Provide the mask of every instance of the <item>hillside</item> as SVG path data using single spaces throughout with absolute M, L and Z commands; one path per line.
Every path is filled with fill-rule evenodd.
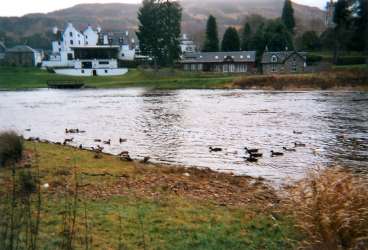
M 0 38 L 3 31 L 8 37 L 17 38 L 31 36 L 38 33 L 45 34 L 50 31 L 53 26 L 64 27 L 65 23 L 69 21 L 74 23 L 77 28 L 84 29 L 88 23 L 94 26 L 100 25 L 107 31 L 126 30 L 134 31 L 137 26 L 137 20 L 136 18 L 139 5 L 135 4 L 118 4 L 85 4 L 77 5 L 73 7 L 45 14 L 31 14 L 20 17 L 0 17 Z M 220 34 L 224 31 L 225 27 L 230 25 L 240 27 L 244 21 L 246 17 L 252 14 L 258 14 L 268 18 L 276 18 L 281 15 L 283 0 L 229 0 L 225 1 L 219 0 L 182 0 L 181 3 L 183 7 L 183 31 L 194 37 L 198 43 L 203 39 L 203 33 L 207 16 L 211 14 L 215 15 L 218 19 Z M 319 31 L 323 31 L 324 12 L 317 8 L 294 4 L 295 14 L 297 21 L 297 30 L 302 31 L 312 29 Z

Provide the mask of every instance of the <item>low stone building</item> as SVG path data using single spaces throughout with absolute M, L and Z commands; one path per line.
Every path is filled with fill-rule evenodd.
M 207 52 L 189 53 L 185 53 L 180 61 L 181 65 L 185 71 L 203 71 L 208 72 L 231 73 L 253 73 L 256 69 L 256 51 L 237 51 L 235 52 Z
M 36 66 L 41 64 L 42 60 L 42 56 L 40 52 L 26 45 L 18 45 L 10 49 L 6 50 L 5 58 L 5 62 L 7 65 L 16 66 L 20 66 L 31 67 Z
M 291 51 L 274 52 L 270 52 L 266 51 L 263 55 L 261 60 L 262 72 L 264 74 L 279 74 L 300 73 L 304 73 L 306 66 L 306 54 L 301 52 Z

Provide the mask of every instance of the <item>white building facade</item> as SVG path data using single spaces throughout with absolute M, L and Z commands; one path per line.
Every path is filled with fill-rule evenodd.
M 51 68 L 58 74 L 78 76 L 121 75 L 126 73 L 128 69 L 120 68 L 118 66 L 118 59 L 134 60 L 135 50 L 130 48 L 130 46 L 126 44 L 123 38 L 116 39 L 112 33 L 103 33 L 99 26 L 96 31 L 89 25 L 82 33 L 78 30 L 70 23 L 68 23 L 64 31 L 60 31 L 55 27 L 52 32 L 56 35 L 56 40 L 52 42 L 52 53 L 47 61 L 42 61 L 42 68 Z

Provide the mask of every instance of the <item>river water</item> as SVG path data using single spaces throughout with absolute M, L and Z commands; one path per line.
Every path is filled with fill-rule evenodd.
M 153 162 L 165 163 L 188 166 L 208 167 L 215 170 L 231 172 L 242 175 L 259 176 L 278 182 L 302 177 L 307 169 L 335 165 L 345 166 L 361 172 L 368 173 L 368 93 L 352 92 L 285 92 L 234 90 L 178 90 L 162 91 L 142 89 L 78 90 L 52 90 L 43 89 L 32 91 L 0 92 L 0 130 L 12 129 L 28 137 L 37 137 L 61 143 L 65 138 L 74 137 L 73 145 L 77 146 L 81 144 L 85 147 L 97 146 L 93 139 L 112 140 L 110 147 L 104 144 L 104 151 L 116 154 L 127 150 L 133 158 L 139 159 L 145 156 L 150 156 Z M 244 161 L 244 147 L 259 148 L 264 155 L 257 164 Z M 297 148 L 297 152 L 286 152 L 282 157 L 270 157 L 270 150 L 281 151 L 283 146 L 291 148 L 296 141 L 305 143 L 306 147 Z M 76 128 L 87 131 L 83 134 L 65 134 L 65 128 Z M 224 151 L 213 153 L 209 152 L 209 146 L 221 147 Z M 128 139 L 123 143 L 119 144 L 119 138 Z

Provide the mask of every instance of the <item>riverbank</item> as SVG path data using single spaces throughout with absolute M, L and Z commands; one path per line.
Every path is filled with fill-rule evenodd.
M 318 73 L 286 75 L 258 76 L 251 76 L 235 79 L 233 83 L 229 85 L 229 88 L 254 89 L 273 90 L 298 90 L 302 91 L 315 90 L 325 90 L 368 91 L 368 66 L 360 66 L 358 67 L 336 67 L 328 71 Z
M 310 249 L 339 249 L 343 241 L 346 248 L 351 249 L 367 244 L 365 235 L 368 231 L 368 200 L 365 194 L 368 189 L 367 183 L 357 176 L 340 169 L 320 171 L 294 185 L 278 191 L 268 186 L 264 180 L 243 176 L 214 172 L 210 170 L 158 165 L 136 161 L 123 161 L 115 156 L 100 153 L 97 158 L 95 152 L 60 145 L 26 141 L 23 159 L 15 168 L 0 168 L 0 197 L 1 227 L 0 247 L 10 243 L 2 240 L 10 238 L 20 245 L 33 246 L 37 249 L 296 249 L 300 247 Z
M 174 70 L 164 69 L 158 72 L 136 69 L 130 69 L 126 75 L 109 77 L 69 77 L 53 74 L 43 70 L 31 68 L 0 68 L 0 89 L 5 90 L 12 90 L 42 88 L 47 88 L 47 81 L 70 80 L 74 80 L 83 81 L 89 88 L 114 88 L 143 87 L 157 89 L 251 89 L 274 90 L 347 90 L 368 91 L 368 67 L 364 65 L 351 67 L 336 67 L 326 72 L 302 74 L 265 76 L 263 75 L 251 75 L 243 76 L 231 74 L 197 73 Z
M 121 242 L 128 249 L 292 249 L 297 236 L 290 220 L 276 209 L 279 199 L 272 188 L 262 180 L 248 177 L 237 177 L 230 174 L 219 173 L 204 169 L 161 166 L 148 163 L 122 161 L 114 156 L 101 154 L 102 158 L 96 159 L 94 152 L 51 144 L 32 142 L 26 142 L 26 158 L 15 171 L 20 172 L 29 170 L 40 176 L 42 203 L 40 229 L 40 249 L 55 249 L 63 241 L 62 228 L 64 215 L 69 200 L 77 202 L 75 210 L 76 216 L 75 245 L 77 249 L 84 248 L 84 238 L 89 237 L 92 249 L 117 249 Z M 11 169 L 0 169 L 0 178 L 3 184 L 1 190 L 12 189 Z M 85 222 L 91 227 L 85 231 Z

